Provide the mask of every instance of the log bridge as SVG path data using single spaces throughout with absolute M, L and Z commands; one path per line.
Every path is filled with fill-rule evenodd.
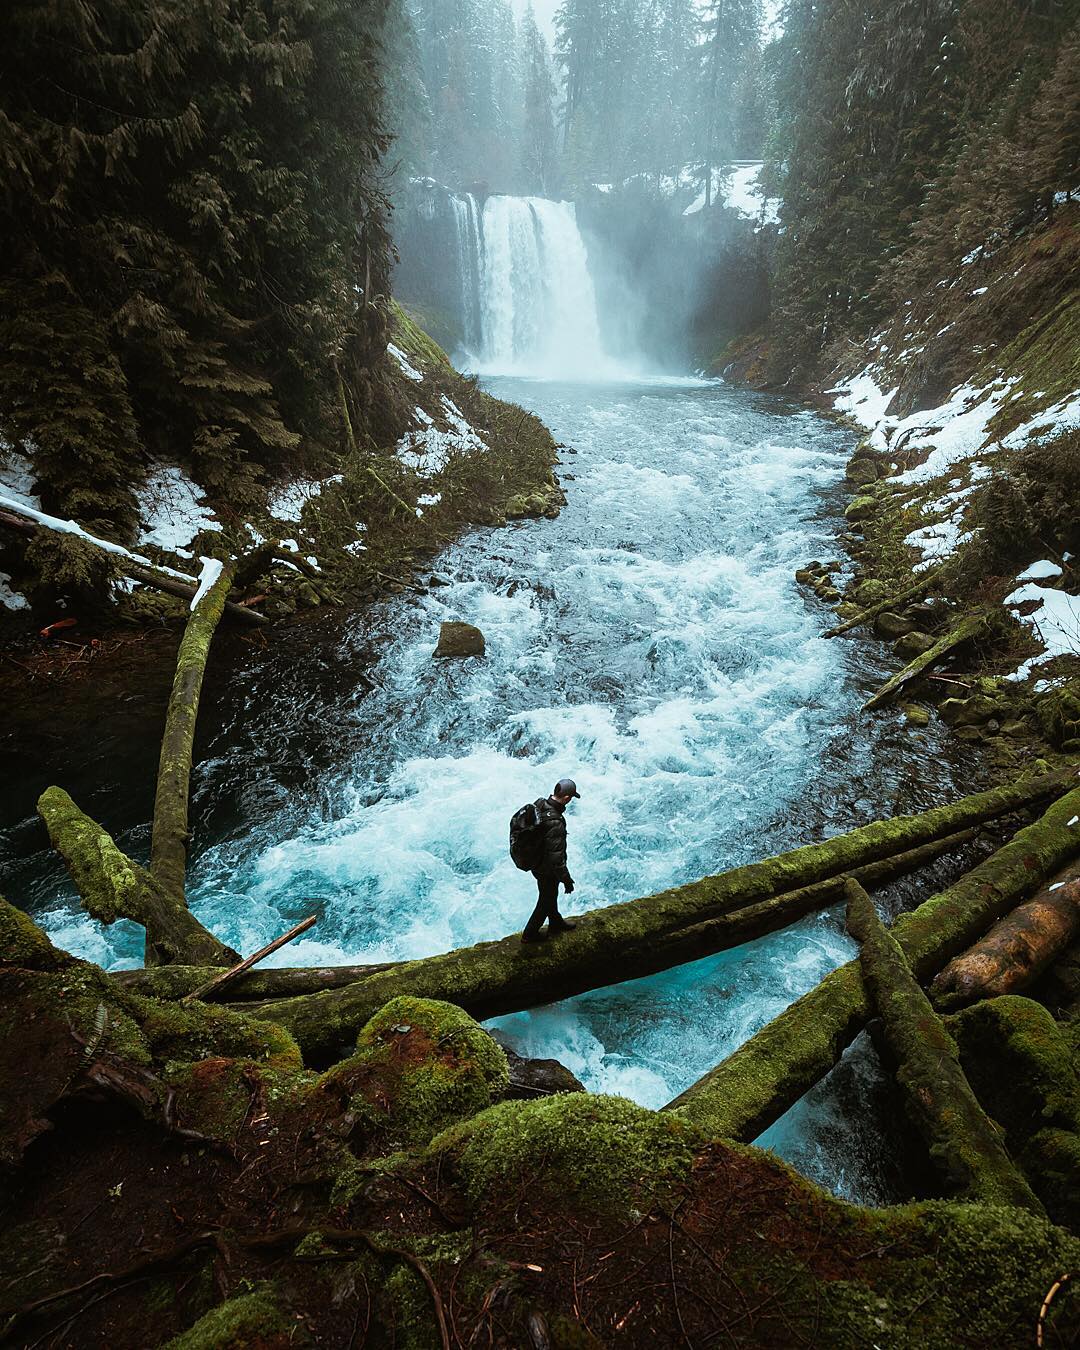
M 125 855 L 101 825 L 87 817 L 59 786 L 45 790 L 37 807 L 88 911 L 106 924 L 124 917 L 144 926 L 145 968 L 110 977 L 125 988 L 166 1000 L 224 997 L 237 1012 L 275 1022 L 293 1034 L 310 1066 L 322 1067 L 350 1053 L 360 1029 L 388 999 L 405 994 L 454 1002 L 478 1019 L 518 1011 L 659 971 L 751 941 L 855 896 L 854 921 L 880 969 L 907 970 L 919 985 L 927 982 L 1080 855 L 1080 771 L 1075 766 L 1013 782 L 920 813 L 872 822 L 850 832 L 645 897 L 592 910 L 557 942 L 524 948 L 516 934 L 421 960 L 329 968 L 251 969 L 263 952 L 244 960 L 196 920 L 185 901 L 189 786 L 194 732 L 205 665 L 236 569 L 231 563 L 192 611 L 181 643 L 163 737 L 154 807 L 150 866 L 144 868 Z M 751 1142 L 828 1071 L 875 1011 L 858 959 L 836 970 L 666 1107 L 715 1136 Z M 984 824 L 1019 813 L 1025 821 L 1004 846 L 884 931 L 865 908 L 864 895 L 969 843 Z M 1058 945 L 1073 939 L 1077 927 L 1060 918 L 1030 969 L 1042 969 Z

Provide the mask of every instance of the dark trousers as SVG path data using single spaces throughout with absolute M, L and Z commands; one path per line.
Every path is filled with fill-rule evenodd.
M 538 885 L 538 898 L 537 903 L 524 931 L 527 936 L 532 937 L 537 935 L 545 921 L 551 921 L 557 927 L 561 919 L 558 909 L 558 895 L 560 878 L 533 873 Z

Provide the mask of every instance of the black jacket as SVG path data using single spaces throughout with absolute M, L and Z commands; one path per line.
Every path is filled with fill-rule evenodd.
M 533 870 L 536 876 L 556 877 L 565 882 L 570 879 L 567 867 L 567 830 L 563 806 L 550 798 L 537 799 L 535 804 L 540 815 L 540 825 L 541 845 L 540 860 Z

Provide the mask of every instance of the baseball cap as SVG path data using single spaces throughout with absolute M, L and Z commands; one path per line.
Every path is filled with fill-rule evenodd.
M 571 778 L 564 778 L 559 780 L 554 789 L 554 795 L 565 797 L 580 798 L 580 794 L 577 789 L 576 784 Z

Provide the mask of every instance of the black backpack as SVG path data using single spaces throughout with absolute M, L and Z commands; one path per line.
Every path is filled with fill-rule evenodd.
M 541 814 L 537 804 L 533 802 L 522 807 L 511 816 L 509 847 L 510 855 L 518 869 L 528 871 L 536 867 L 541 861 L 543 846 L 543 837 L 541 829 Z

